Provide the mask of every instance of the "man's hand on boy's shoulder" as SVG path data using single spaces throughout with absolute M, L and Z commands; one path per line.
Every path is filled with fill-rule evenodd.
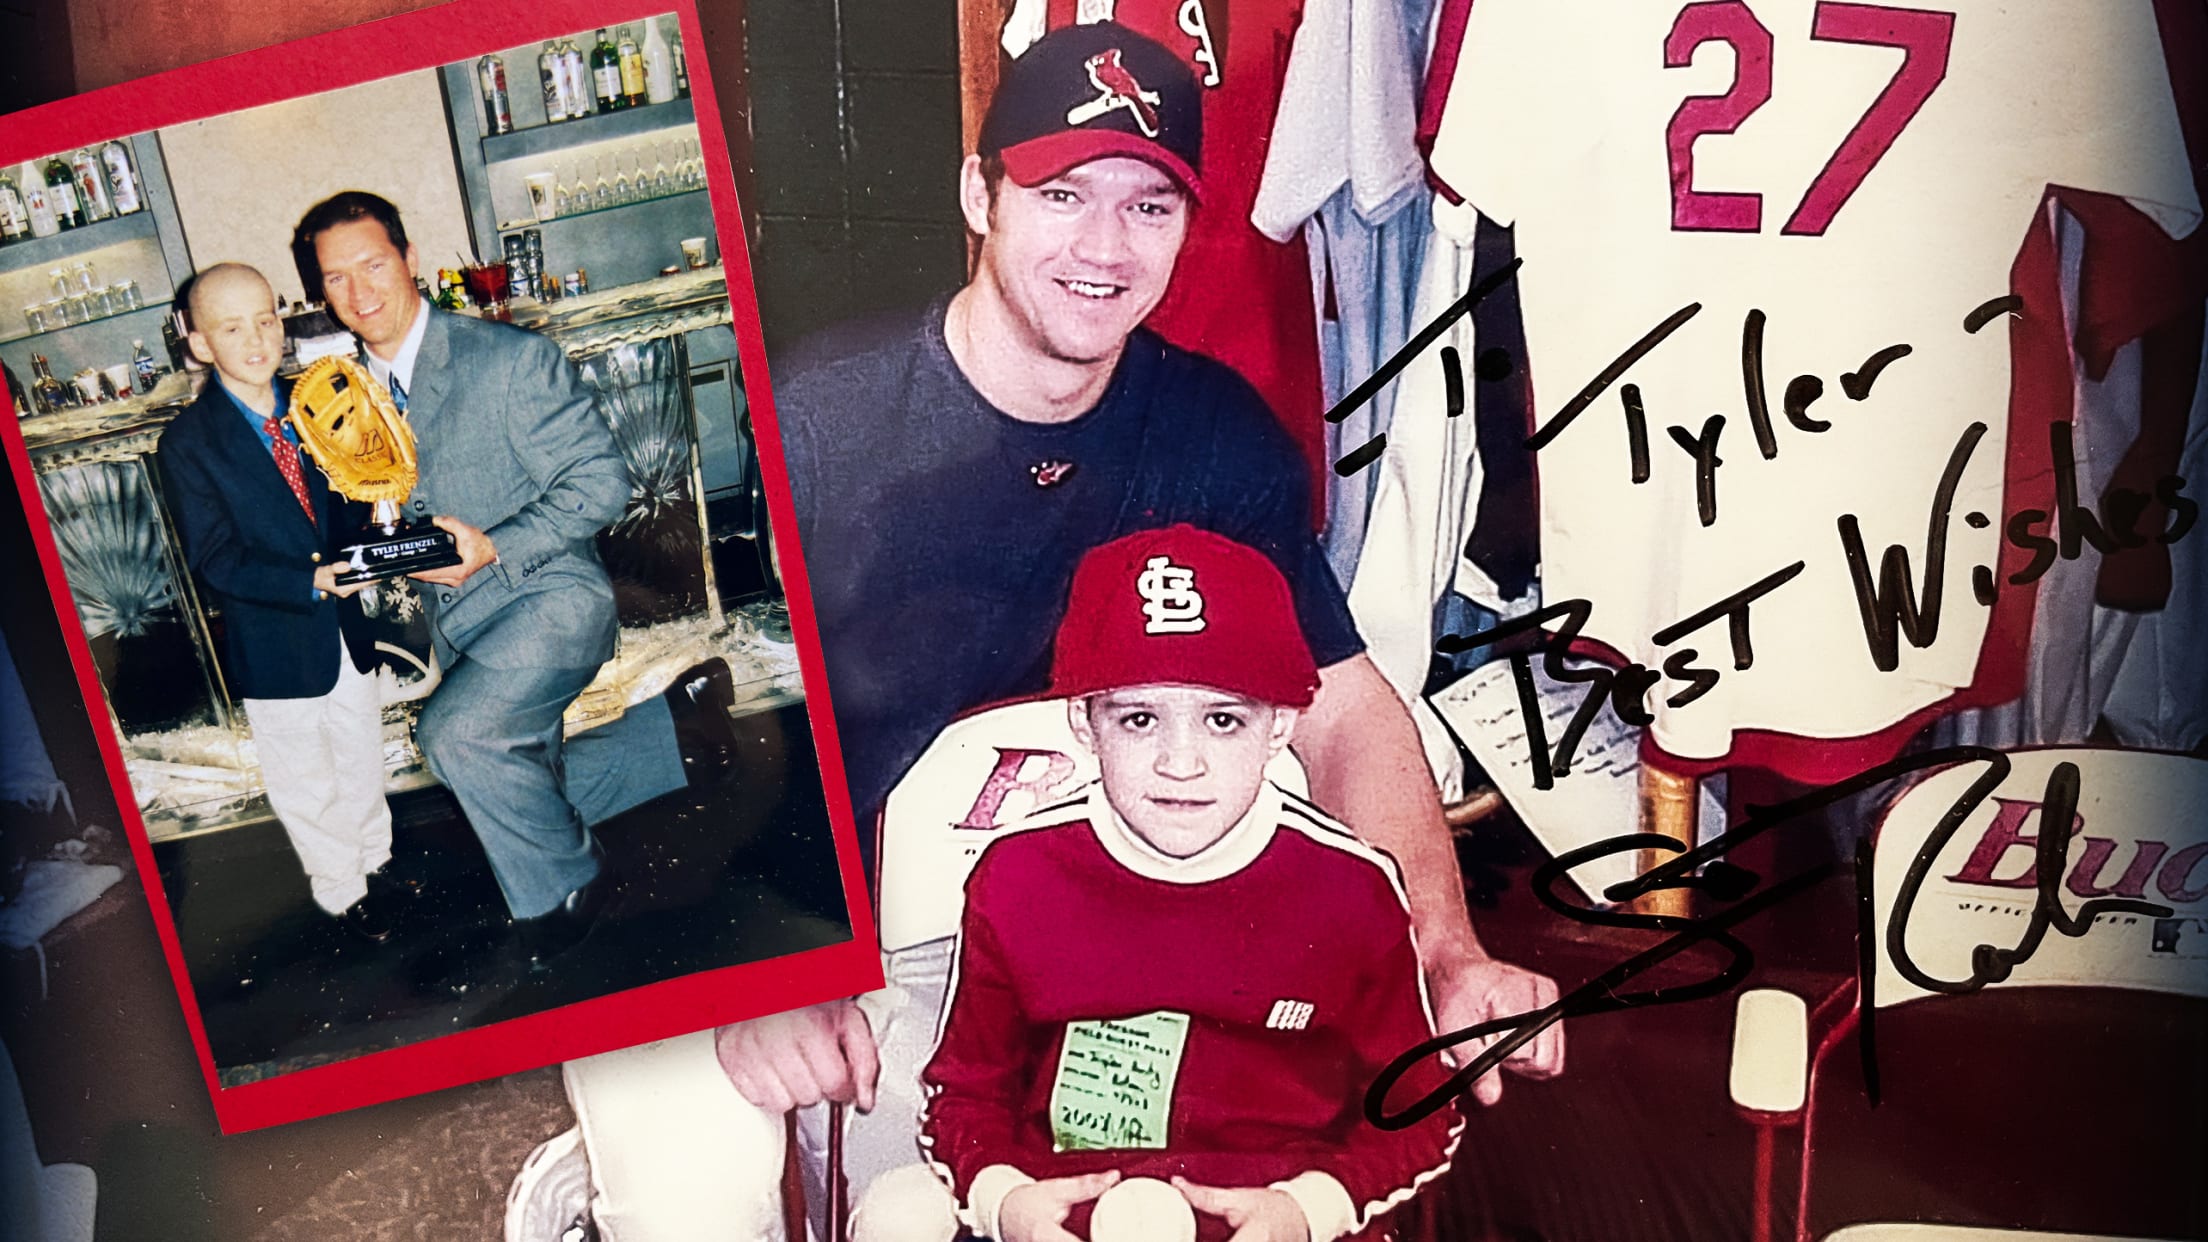
M 1438 1031 L 1445 1034 L 1497 1019 L 1533 1013 L 1556 1003 L 1560 992 L 1552 978 L 1479 952 L 1430 962 L 1427 971 L 1429 988 L 1435 999 Z M 1552 1023 L 1504 1060 L 1502 1067 L 1537 1080 L 1560 1075 L 1565 1067 L 1565 1039 L 1563 1023 Z M 1500 1100 L 1503 1089 L 1500 1071 L 1488 1071 L 1475 1082 L 1471 1094 L 1480 1105 L 1493 1105 Z M 1463 1065 L 1507 1032 L 1458 1045 L 1449 1053 L 1455 1064 Z
M 336 576 L 342 566 L 332 563 L 320 565 L 314 572 L 313 583 L 315 590 L 336 598 L 346 598 L 358 593 L 368 585 L 365 580 L 343 585 L 336 583 Z
M 1299 1202 L 1285 1191 L 1268 1188 L 1224 1188 L 1197 1184 L 1176 1176 L 1171 1182 L 1197 1211 L 1223 1218 L 1234 1230 L 1229 1242 L 1310 1242 L 1310 1225 Z
M 870 1024 L 853 999 L 836 999 L 715 1029 L 716 1057 L 731 1083 L 752 1105 L 778 1113 L 828 1100 L 855 1105 L 863 1112 L 874 1108 L 880 1058 Z

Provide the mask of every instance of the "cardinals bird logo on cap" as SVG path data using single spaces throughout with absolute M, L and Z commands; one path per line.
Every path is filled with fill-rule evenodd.
M 1197 633 L 1205 628 L 1203 595 L 1196 589 L 1194 570 L 1190 567 L 1175 565 L 1164 555 L 1150 557 L 1136 584 L 1147 620 L 1145 634 Z
M 1153 90 L 1146 90 L 1122 61 L 1121 50 L 1111 48 L 1090 57 L 1083 64 L 1090 83 L 1100 92 L 1097 98 L 1075 106 L 1066 113 L 1067 124 L 1078 126 L 1103 116 L 1117 108 L 1126 108 L 1135 119 L 1144 136 L 1154 138 L 1158 136 L 1160 94 Z

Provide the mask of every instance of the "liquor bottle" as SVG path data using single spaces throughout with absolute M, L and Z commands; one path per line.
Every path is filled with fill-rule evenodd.
M 117 215 L 131 215 L 143 209 L 144 204 L 137 176 L 128 147 L 119 140 L 111 140 L 100 149 L 100 160 L 104 166 Z
M 50 196 L 43 180 L 43 175 L 34 165 L 22 188 L 26 211 L 30 219 L 32 236 L 38 238 L 52 237 L 59 232 L 59 223 L 53 210 Z
M 150 393 L 154 386 L 158 369 L 156 361 L 142 340 L 133 339 L 132 344 L 132 365 L 135 390 L 141 394 Z
M 31 235 L 31 224 L 29 210 L 15 181 L 4 169 L 0 169 L 0 244 L 8 244 L 28 239 Z
M 563 72 L 559 55 L 552 41 L 546 40 L 543 45 L 538 61 L 541 90 L 548 124 L 567 120 L 566 93 L 562 85 Z
M 590 76 L 583 53 L 577 49 L 572 38 L 561 42 L 560 56 L 568 102 L 568 114 L 571 119 L 593 114 L 592 90 Z
M 73 185 L 73 174 L 69 166 L 57 156 L 49 160 L 44 169 L 49 201 L 60 228 L 65 230 L 83 227 L 87 222 Z
M 34 402 L 40 413 L 53 413 L 76 404 L 70 397 L 70 390 L 51 375 L 47 359 L 41 355 L 34 355 L 32 361 L 34 376 L 32 392 Z
M 510 133 L 513 128 L 505 67 L 501 57 L 493 54 L 481 57 L 477 67 L 486 120 L 491 134 L 498 135 Z
M 655 104 L 670 102 L 676 98 L 671 51 L 657 20 L 648 20 L 646 37 L 642 52 L 648 102 Z
M 628 26 L 622 26 L 618 46 L 619 65 L 622 89 L 629 107 L 640 106 L 648 101 L 645 68 L 641 50 Z
M 624 109 L 629 105 L 623 87 L 619 53 L 603 27 L 597 31 L 597 42 L 589 56 L 595 98 L 598 110 L 602 112 Z
M 70 162 L 75 184 L 88 222 L 96 222 L 112 218 L 115 213 L 104 170 L 96 154 L 88 147 L 73 152 Z
M 687 98 L 690 94 L 690 84 L 687 72 L 684 46 L 678 31 L 672 40 L 671 49 L 673 66 L 674 84 L 679 97 Z
M 179 324 L 187 312 L 176 310 L 163 317 L 162 332 L 165 350 L 169 357 L 171 371 L 185 371 L 191 369 L 196 360 L 185 348 L 186 330 Z

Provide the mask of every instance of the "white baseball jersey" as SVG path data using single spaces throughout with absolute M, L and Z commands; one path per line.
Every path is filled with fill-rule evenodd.
M 1537 426 L 1543 426 L 1636 341 L 1691 303 L 1701 309 L 1629 367 L 1539 452 L 1545 602 L 1592 601 L 1587 635 L 1652 669 L 1690 645 L 1721 677 L 1715 689 L 1677 709 L 1664 702 L 1687 685 L 1668 678 L 1647 695 L 1657 743 L 1675 757 L 1717 759 L 1743 729 L 1821 738 L 1859 737 L 1893 725 L 1970 683 L 1990 613 L 1972 594 L 1972 567 L 1999 565 L 2012 358 L 2004 318 L 1966 333 L 1969 312 L 2010 290 L 2009 270 L 2051 184 L 2126 196 L 2180 236 L 2199 218 L 2150 0 L 1930 0 L 1927 7 L 1779 0 L 1476 0 L 1433 158 L 1435 171 L 1490 217 L 1515 225 Z M 1902 638 L 1895 670 L 1875 667 L 1836 523 L 1855 514 L 1874 580 L 1889 544 L 1908 548 L 1916 586 L 1945 568 L 1937 638 L 1922 649 Z M 1736 672 L 1723 618 L 1665 645 L 1651 640 L 1662 629 L 1799 560 L 1803 572 L 1752 605 L 1753 666 Z M 1762 373 L 1777 456 L 1767 460 L 1750 425 L 1744 378 L 1744 320 L 1763 311 Z M 1942 473 L 1969 425 L 1986 424 L 1952 495 L 1943 567 L 1926 564 L 1927 531 Z M 1721 414 L 1712 525 L 1699 517 L 1695 463 L 1667 429 L 1698 435 Z M 1648 482 L 1632 484 L 1624 386 L 1632 384 L 1646 410 Z M 1791 382 L 1807 374 L 1823 385 L 1806 418 L 1830 422 L 1822 433 L 1792 426 L 1783 406 Z M 1843 377 L 1897 344 L 1913 351 L 1884 367 L 1860 401 L 1843 390 Z

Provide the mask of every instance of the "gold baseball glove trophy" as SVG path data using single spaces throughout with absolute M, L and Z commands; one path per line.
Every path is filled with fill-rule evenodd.
M 312 364 L 294 383 L 288 417 L 300 440 L 338 494 L 374 505 L 372 523 L 341 548 L 349 564 L 335 576 L 340 585 L 392 577 L 461 563 L 453 534 L 430 524 L 405 521 L 400 510 L 419 478 L 412 430 L 386 390 L 352 357 L 327 357 Z

